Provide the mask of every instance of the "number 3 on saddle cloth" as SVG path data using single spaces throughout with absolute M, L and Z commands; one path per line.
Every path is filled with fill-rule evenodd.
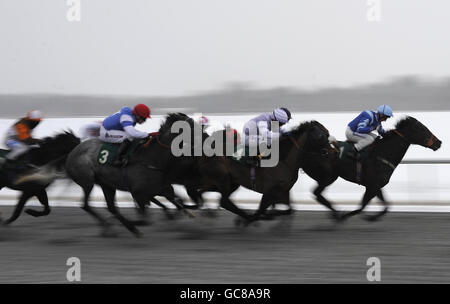
M 97 160 L 99 164 L 104 165 L 117 166 L 116 161 L 121 157 L 123 161 L 119 162 L 123 166 L 127 165 L 127 160 L 133 155 L 137 148 L 147 141 L 149 139 L 135 139 L 129 143 L 125 150 L 120 156 L 118 155 L 119 151 L 119 147 L 121 146 L 121 143 L 110 143 L 104 142 L 97 156 Z

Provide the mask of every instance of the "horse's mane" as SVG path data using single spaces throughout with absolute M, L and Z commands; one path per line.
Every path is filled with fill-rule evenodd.
M 166 117 L 165 121 L 161 123 L 159 131 L 161 134 L 165 132 L 170 130 L 173 124 L 178 121 L 186 121 L 190 123 L 190 124 L 194 122 L 190 117 L 183 113 L 169 113 Z
M 382 137 L 385 139 L 389 138 L 394 134 L 394 130 L 401 130 L 407 128 L 412 124 L 416 123 L 417 121 L 416 119 L 410 116 L 406 116 L 406 117 L 402 119 L 397 122 L 394 129 L 392 130 L 387 131 L 385 135 Z
M 73 132 L 72 130 L 65 130 L 64 132 L 58 133 L 53 136 L 48 136 L 41 139 L 41 145 L 53 144 L 53 143 L 61 141 L 67 139 L 74 139 L 78 138 Z
M 290 131 L 291 135 L 296 136 L 302 134 L 310 129 L 316 125 L 318 125 L 325 130 L 326 130 L 320 123 L 314 120 L 310 121 L 307 121 L 302 123 L 294 129 Z M 281 138 L 285 138 L 287 137 L 283 137 Z

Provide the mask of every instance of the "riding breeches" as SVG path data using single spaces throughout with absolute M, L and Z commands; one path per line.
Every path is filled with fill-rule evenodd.
M 102 126 L 100 129 L 100 135 L 99 137 L 102 141 L 112 143 L 121 143 L 125 140 L 128 139 L 128 135 L 125 131 L 117 130 L 107 130 Z
M 374 142 L 377 137 L 377 135 L 373 133 L 364 134 L 362 133 L 353 132 L 350 127 L 347 127 L 346 132 L 346 137 L 349 141 L 354 142 L 355 142 L 355 148 L 359 151 L 363 150 L 366 147 L 370 145 Z
M 15 139 L 6 139 L 6 146 L 12 150 L 4 157 L 9 160 L 14 160 L 25 153 L 30 150 L 30 146 L 26 144 Z

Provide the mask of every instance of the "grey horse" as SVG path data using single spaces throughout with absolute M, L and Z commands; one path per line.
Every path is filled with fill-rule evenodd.
M 180 205 L 173 194 L 173 189 L 164 176 L 174 159 L 170 149 L 171 141 L 176 137 L 177 133 L 171 133 L 171 125 L 177 121 L 186 121 L 191 124 L 195 122 L 184 114 L 169 114 L 166 120 L 161 126 L 158 137 L 154 140 L 148 139 L 146 143 L 140 146 L 130 158 L 127 166 L 122 168 L 99 164 L 97 158 L 103 143 L 101 140 L 95 138 L 83 142 L 70 153 L 66 162 L 66 170 L 69 177 L 84 190 L 84 204 L 82 208 L 97 219 L 103 226 L 108 227 L 108 222 L 89 206 L 89 196 L 95 184 L 100 186 L 104 194 L 108 210 L 131 232 L 136 236 L 142 235 L 135 224 L 124 217 L 115 206 L 115 198 L 116 190 L 129 191 L 144 216 L 145 214 L 145 206 L 154 196 L 162 195 L 175 205 Z

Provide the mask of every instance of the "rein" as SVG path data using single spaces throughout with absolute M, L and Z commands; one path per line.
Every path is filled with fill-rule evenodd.
M 300 146 L 298 142 L 291 136 L 289 136 L 289 138 L 293 143 L 297 150 L 300 150 Z
M 407 139 L 406 138 L 401 132 L 396 129 L 394 129 L 393 132 L 399 136 L 406 142 L 409 144 L 411 144 L 409 140 Z
M 143 146 L 145 147 L 143 148 L 147 148 L 154 138 L 156 138 L 158 144 L 164 148 L 169 149 L 170 149 L 170 146 L 169 146 L 165 144 L 160 141 L 159 136 L 153 137 L 153 136 L 151 137 L 145 142 Z
M 426 146 L 430 148 L 434 145 L 434 141 L 436 137 L 435 137 L 433 133 L 430 138 L 427 140 L 426 145 Z M 398 135 L 403 139 L 409 144 L 411 144 L 411 143 L 401 132 L 396 129 L 393 129 L 394 133 Z

